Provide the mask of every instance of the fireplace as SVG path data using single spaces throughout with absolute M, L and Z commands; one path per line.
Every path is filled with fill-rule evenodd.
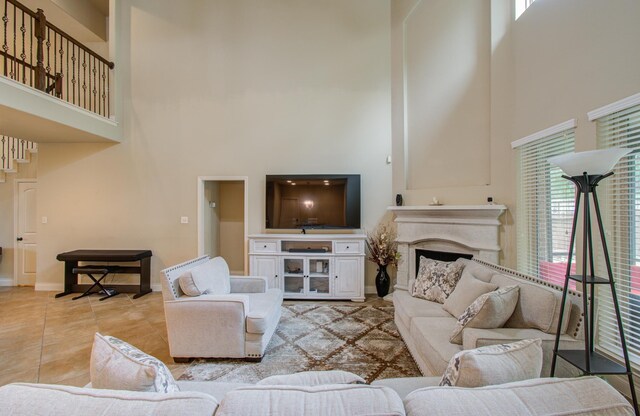
M 398 233 L 397 240 L 401 258 L 398 265 L 397 281 L 394 287 L 398 290 L 407 290 L 411 280 L 415 279 L 421 251 L 432 252 L 427 257 L 451 262 L 459 257 L 473 257 L 493 263 L 498 263 L 500 249 L 499 242 L 499 228 L 501 224 L 499 218 L 506 209 L 503 205 L 476 205 L 450 206 L 405 206 L 388 208 L 395 214 Z

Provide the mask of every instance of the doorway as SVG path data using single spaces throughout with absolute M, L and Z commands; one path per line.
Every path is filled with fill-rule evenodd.
M 232 275 L 246 275 L 248 270 L 247 257 L 247 244 L 248 224 L 247 177 L 198 177 L 198 255 L 221 256 L 226 260 Z
M 15 184 L 14 207 L 14 235 L 15 239 L 14 262 L 14 284 L 17 286 L 35 286 L 36 278 L 37 229 L 37 181 L 33 179 L 16 179 Z

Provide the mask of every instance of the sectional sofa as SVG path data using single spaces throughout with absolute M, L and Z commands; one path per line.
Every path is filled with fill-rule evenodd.
M 450 342 L 450 337 L 456 325 L 457 317 L 452 315 L 444 309 L 442 304 L 414 297 L 410 293 L 416 277 L 410 279 L 409 290 L 396 290 L 392 296 L 395 309 L 395 322 L 402 337 L 423 374 L 433 376 L 442 375 L 451 358 L 458 352 L 487 345 L 500 344 L 526 339 L 541 338 L 544 355 L 542 375 L 549 376 L 556 330 L 559 317 L 562 294 L 562 288 L 551 283 L 479 260 L 458 259 L 465 265 L 460 281 L 469 277 L 501 287 L 519 285 L 519 298 L 514 312 L 503 327 L 493 329 L 465 328 L 462 333 L 462 345 Z M 579 349 L 584 348 L 581 326 L 582 301 L 580 292 L 569 291 L 563 321 L 560 349 Z M 578 373 L 568 365 L 561 363 L 557 376 L 572 376 Z

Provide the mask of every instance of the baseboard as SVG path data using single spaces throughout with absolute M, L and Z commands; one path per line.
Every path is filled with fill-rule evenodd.
M 160 284 L 152 284 L 151 287 L 152 291 L 155 292 L 161 292 L 162 290 L 162 285 Z
M 377 294 L 377 291 L 376 286 L 365 286 L 365 294 Z
M 6 278 L 0 277 L 0 287 L 14 286 L 14 282 L 12 278 Z
M 35 290 L 38 291 L 51 291 L 62 292 L 65 286 L 61 283 L 38 283 L 36 282 L 35 286 Z

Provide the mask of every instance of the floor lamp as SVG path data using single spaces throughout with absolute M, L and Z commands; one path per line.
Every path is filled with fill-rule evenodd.
M 555 376 L 556 362 L 559 356 L 582 371 L 585 375 L 614 374 L 627 375 L 635 411 L 638 416 L 638 405 L 634 384 L 615 286 L 596 189 L 600 181 L 614 174 L 611 170 L 620 159 L 633 150 L 624 148 L 612 148 L 600 150 L 572 153 L 548 158 L 549 163 L 559 167 L 565 173 L 564 178 L 573 182 L 576 188 L 575 206 L 571 236 L 568 254 L 568 261 L 559 321 L 556 334 L 551 371 L 551 376 Z M 594 350 L 594 321 L 595 285 L 609 285 L 615 310 L 621 345 L 625 363 L 624 367 Z M 585 350 L 559 350 L 559 341 L 568 287 L 570 279 L 582 283 L 583 291 L 582 299 L 583 305 Z M 593 206 L 607 270 L 607 277 L 597 277 L 595 274 L 593 248 L 593 233 L 592 229 L 590 199 L 593 199 Z M 581 198 L 583 205 L 582 274 L 571 274 L 571 266 L 576 237 L 576 229 Z

